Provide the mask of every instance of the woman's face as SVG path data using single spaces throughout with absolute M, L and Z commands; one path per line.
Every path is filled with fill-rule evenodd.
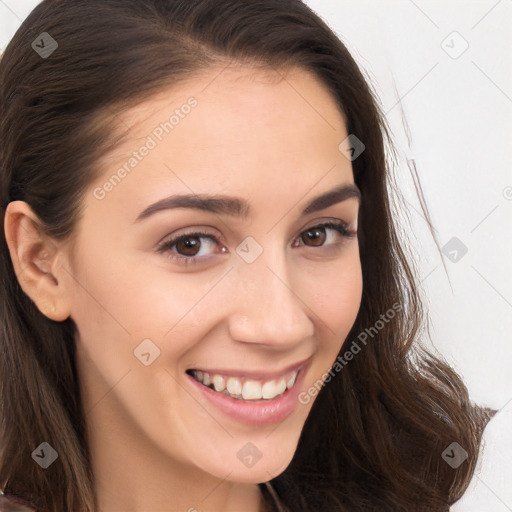
M 264 482 L 278 475 L 289 465 L 315 397 L 305 404 L 297 396 L 319 381 L 334 362 L 358 312 L 363 287 L 357 236 L 346 237 L 334 227 L 319 227 L 322 223 L 345 224 L 351 233 L 357 230 L 359 199 L 352 194 L 310 204 L 316 197 L 354 183 L 351 162 L 338 148 L 349 134 L 336 104 L 322 84 L 305 71 L 296 70 L 284 79 L 278 74 L 251 69 L 219 68 L 157 95 L 119 116 L 121 129 L 130 128 L 128 140 L 100 163 L 104 175 L 92 184 L 84 199 L 86 207 L 61 277 L 67 285 L 70 314 L 77 327 L 77 363 L 88 424 L 97 437 L 106 436 L 111 440 L 102 449 L 124 442 L 136 457 L 158 452 L 178 466 L 241 482 Z M 220 390 L 223 385 L 243 399 L 231 398 L 198 382 L 186 372 L 195 369 L 208 374 Z M 306 362 L 295 383 L 281 398 L 255 403 L 257 397 L 278 395 L 293 377 L 292 369 Z M 164 205 L 185 195 L 181 203 Z M 195 202 L 207 196 L 213 201 Z

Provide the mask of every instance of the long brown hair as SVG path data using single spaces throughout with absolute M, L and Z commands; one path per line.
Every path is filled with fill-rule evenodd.
M 340 355 L 345 353 L 349 344 L 367 334 L 365 347 L 321 389 L 304 426 L 292 463 L 271 482 L 291 512 L 340 511 L 444 511 L 464 493 L 474 470 L 481 434 L 493 411 L 474 406 L 460 377 L 449 365 L 420 347 L 425 316 L 417 280 L 399 238 L 388 190 L 392 186 L 384 146 L 390 138 L 379 103 L 349 52 L 324 21 L 300 0 L 44 0 L 30 13 L 7 46 L 0 62 L 0 164 L 2 224 L 6 205 L 13 200 L 26 201 L 39 218 L 46 234 L 60 240 L 72 236 L 81 215 L 84 190 L 98 174 L 97 161 L 120 140 L 112 128 L 116 113 L 210 67 L 233 63 L 271 67 L 277 70 L 298 66 L 314 73 L 330 91 L 346 117 L 348 132 L 364 142 L 366 150 L 352 162 L 355 181 L 362 193 L 358 233 L 363 274 L 363 294 L 359 312 Z M 18 284 L 3 231 L 1 244 L 0 381 L 0 489 L 29 499 L 43 512 L 95 512 L 94 477 L 91 472 L 85 424 L 75 364 L 74 325 L 72 318 L 56 323 L 42 314 Z M 33 462 L 31 452 L 46 440 L 60 456 L 46 471 Z M 443 460 L 442 452 L 455 441 L 469 454 L 467 460 L 455 469 Z M 32 45 L 45 32 L 59 44 L 50 55 L 41 56 Z M 378 322 L 391 308 L 394 312 L 393 320 Z

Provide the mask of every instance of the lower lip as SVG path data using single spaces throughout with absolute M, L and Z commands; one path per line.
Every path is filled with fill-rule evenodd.
M 257 402 L 248 401 L 237 399 L 220 392 L 215 391 L 199 382 L 191 376 L 187 374 L 189 380 L 203 395 L 220 410 L 230 417 L 242 423 L 253 426 L 260 426 L 271 425 L 285 420 L 295 409 L 299 403 L 298 398 L 301 387 L 308 365 L 304 365 L 301 369 L 292 388 L 288 389 L 280 396 L 274 399 L 265 401 Z

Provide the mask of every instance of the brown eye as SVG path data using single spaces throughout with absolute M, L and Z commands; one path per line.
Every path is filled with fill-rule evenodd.
M 181 238 L 175 244 L 177 251 L 181 254 L 185 256 L 195 256 L 199 250 L 201 245 L 200 241 L 199 241 L 201 237 L 195 236 L 190 236 L 190 235 L 185 238 Z
M 158 253 L 166 253 L 169 257 L 177 262 L 187 266 L 190 264 L 196 264 L 201 260 L 213 255 L 213 251 L 216 245 L 220 243 L 215 236 L 207 232 L 195 232 L 187 233 L 166 241 L 159 246 Z M 200 253 L 206 251 L 206 255 Z M 209 249 L 210 253 L 208 254 Z
M 325 232 L 321 232 L 326 228 L 319 227 L 315 227 L 306 231 L 301 235 L 301 239 L 305 242 L 308 240 L 312 241 L 312 246 L 322 246 L 326 238 Z
M 356 237 L 357 233 L 350 230 L 345 222 L 326 222 L 303 231 L 298 239 L 302 242 L 298 246 L 317 247 L 321 247 L 331 245 L 337 245 L 336 241 L 332 242 L 333 239 L 326 234 L 326 231 L 337 233 L 340 238 L 350 239 Z M 327 239 L 331 239 L 331 243 L 325 243 Z

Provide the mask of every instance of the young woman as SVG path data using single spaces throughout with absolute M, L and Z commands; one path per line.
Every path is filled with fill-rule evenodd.
M 473 405 L 460 378 L 447 364 L 420 348 L 424 315 L 415 277 L 402 249 L 388 195 L 387 129 L 379 106 L 352 57 L 326 24 L 299 0 L 133 0 L 42 1 L 26 19 L 5 50 L 0 63 L 2 251 L 0 366 L 0 483 L 5 503 L 46 512 L 193 511 L 445 511 L 462 495 L 474 471 L 482 430 L 493 413 Z

